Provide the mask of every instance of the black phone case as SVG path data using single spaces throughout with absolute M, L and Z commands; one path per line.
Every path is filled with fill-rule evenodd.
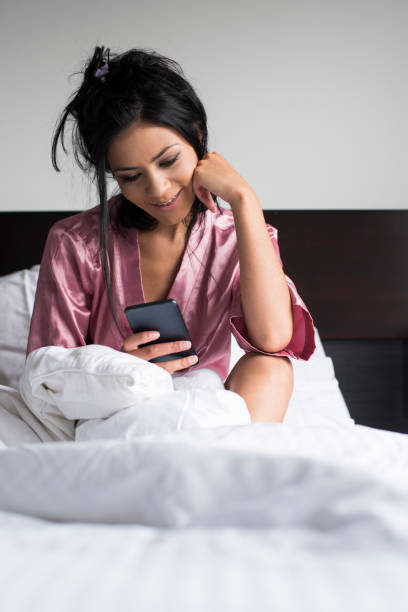
M 176 300 L 172 299 L 157 301 L 127 307 L 124 311 L 131 328 L 134 333 L 144 331 L 158 330 L 161 333 L 158 339 L 139 345 L 142 347 L 154 344 L 180 340 L 191 340 L 189 333 Z M 193 355 L 198 356 L 192 344 L 190 349 L 150 359 L 149 361 L 154 363 L 174 360 Z M 200 362 L 198 360 L 194 366 Z

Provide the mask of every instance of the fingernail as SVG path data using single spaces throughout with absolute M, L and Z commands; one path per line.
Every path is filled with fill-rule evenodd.
M 160 333 L 158 332 L 152 332 L 150 335 L 150 336 L 152 339 L 156 339 L 160 337 Z
M 191 363 L 192 364 L 197 362 L 198 361 L 198 357 L 196 356 L 192 356 L 190 357 L 189 358 L 189 363 Z

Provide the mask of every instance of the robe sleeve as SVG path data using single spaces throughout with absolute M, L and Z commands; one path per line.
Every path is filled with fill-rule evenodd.
M 308 310 L 297 291 L 293 282 L 287 275 L 286 278 L 291 298 L 293 318 L 293 332 L 291 340 L 285 348 L 279 352 L 271 353 L 266 352 L 256 347 L 250 342 L 242 308 L 240 285 L 240 270 L 238 264 L 234 274 L 232 286 L 232 293 L 229 323 L 231 331 L 236 339 L 239 346 L 246 352 L 254 352 L 268 355 L 283 356 L 291 357 L 297 359 L 308 360 L 313 353 L 315 349 L 314 326 L 312 318 Z M 280 261 L 281 261 L 277 237 L 277 229 L 267 224 L 267 229 L 272 242 Z
M 83 239 L 78 235 L 65 230 L 58 222 L 49 231 L 41 262 L 30 328 L 26 355 L 38 348 L 45 346 L 57 346 L 72 348 L 85 345 L 88 331 L 92 300 L 93 289 L 91 280 L 92 276 L 93 262 Z

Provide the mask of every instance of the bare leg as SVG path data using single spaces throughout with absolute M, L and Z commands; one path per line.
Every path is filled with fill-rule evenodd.
M 263 421 L 282 422 L 286 412 L 293 389 L 293 367 L 288 357 L 271 356 L 250 352 L 241 357 L 229 374 L 224 384 L 225 389 L 238 393 L 245 401 L 251 416 L 251 421 Z

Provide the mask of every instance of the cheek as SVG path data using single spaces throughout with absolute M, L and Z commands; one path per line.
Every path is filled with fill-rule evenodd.
M 137 184 L 127 183 L 121 183 L 123 184 L 119 184 L 119 186 L 121 190 L 124 195 L 129 194 L 129 196 L 132 194 L 136 194 L 138 193 L 138 189 L 136 185 Z
M 122 185 L 119 185 L 120 190 L 124 197 L 128 199 L 132 203 L 139 205 L 139 203 L 143 201 L 143 195 L 141 192 L 140 187 L 135 184 L 129 183 L 122 183 Z
M 184 184 L 187 186 L 188 184 L 192 183 L 193 176 L 198 162 L 196 160 L 192 159 L 185 165 L 182 172 Z
M 184 173 L 181 181 L 184 186 L 188 188 L 189 186 L 191 189 L 192 185 L 192 184 L 194 169 L 192 169 L 185 172 Z

